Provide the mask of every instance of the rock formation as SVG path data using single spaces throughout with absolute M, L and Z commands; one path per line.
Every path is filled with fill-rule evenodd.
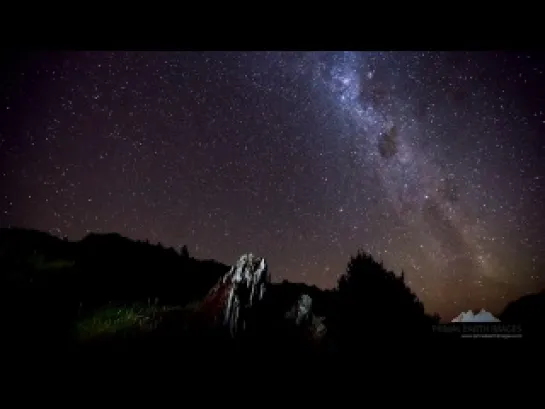
M 222 324 L 229 329 L 231 336 L 235 336 L 241 331 L 246 329 L 249 314 L 252 310 L 263 298 L 270 280 L 266 262 L 264 258 L 257 257 L 251 253 L 242 255 L 228 273 L 223 276 L 218 283 L 210 292 L 203 302 L 203 311 L 212 317 L 216 323 Z
M 320 339 L 325 335 L 326 327 L 323 322 L 324 318 L 315 316 L 312 311 L 312 298 L 307 294 L 301 294 L 301 295 L 293 307 L 286 313 L 286 318 L 293 320 L 297 326 L 309 332 L 310 337 L 316 340 Z
M 267 303 L 264 310 L 262 301 L 270 283 L 270 277 L 265 259 L 249 253 L 241 256 L 238 260 L 214 287 L 203 301 L 200 310 L 207 317 L 207 321 L 215 325 L 226 328 L 233 338 L 250 327 L 254 329 L 265 326 L 265 332 L 273 328 L 279 329 L 274 324 L 276 313 L 274 312 L 278 307 L 278 312 L 288 325 L 294 325 L 293 329 L 304 338 L 319 341 L 326 333 L 324 318 L 315 316 L 313 312 L 313 300 L 308 294 L 302 293 L 294 304 L 287 312 L 282 312 L 283 308 L 275 303 Z M 264 320 L 258 324 L 255 320 Z
M 290 311 L 286 314 L 286 318 L 293 319 L 298 326 L 305 324 L 307 324 L 311 321 L 312 309 L 312 298 L 307 294 L 302 294 L 297 301 Z

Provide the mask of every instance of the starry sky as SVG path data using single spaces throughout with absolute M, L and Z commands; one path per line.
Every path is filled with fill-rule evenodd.
M 116 232 L 129 237 L 177 247 L 186 243 L 192 255 L 233 264 L 240 254 L 251 251 L 267 259 L 274 280 L 304 281 L 325 288 L 334 286 L 352 253 L 364 248 L 397 274 L 404 268 L 408 282 L 430 311 L 452 318 L 465 309 L 483 307 L 495 313 L 513 298 L 545 287 L 545 165 L 545 61 L 543 54 L 508 52 L 176 52 L 21 52 L 4 58 L 0 97 L 0 225 L 41 229 L 76 241 L 90 232 Z

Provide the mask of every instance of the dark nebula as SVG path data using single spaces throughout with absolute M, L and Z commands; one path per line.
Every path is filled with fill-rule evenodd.
M 388 159 L 395 155 L 397 152 L 397 142 L 396 138 L 397 136 L 396 130 L 397 132 L 395 125 L 393 127 L 384 131 L 379 137 L 378 147 L 380 154 L 383 158 Z

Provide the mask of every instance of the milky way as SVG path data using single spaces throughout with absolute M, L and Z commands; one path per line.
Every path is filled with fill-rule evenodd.
M 464 309 L 484 307 L 493 312 L 513 298 L 544 287 L 544 144 L 541 136 L 545 129 L 543 56 L 512 53 L 328 52 L 185 53 L 181 52 L 95 52 L 23 55 L 6 66 L 2 92 L 5 96 L 0 114 L 1 224 L 37 228 L 77 240 L 89 232 L 115 231 L 132 238 L 159 241 L 171 247 L 186 244 L 194 255 L 232 263 L 242 252 L 253 251 L 268 258 L 273 277 L 332 287 L 357 248 L 367 250 L 396 273 L 405 270 L 409 283 L 430 310 L 452 317 Z

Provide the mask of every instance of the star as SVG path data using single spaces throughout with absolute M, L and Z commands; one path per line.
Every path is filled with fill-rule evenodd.
M 0 130 L 0 226 L 30 227 L 77 241 L 89 232 L 116 232 L 133 239 L 148 240 L 177 248 L 185 243 L 195 257 L 216 259 L 231 265 L 242 253 L 254 251 L 268 260 L 273 280 L 304 281 L 325 288 L 334 287 L 348 260 L 359 248 L 369 252 L 393 272 L 405 271 L 411 286 L 429 311 L 456 317 L 462 308 L 483 308 L 494 313 L 510 299 L 544 287 L 544 164 L 545 145 L 540 137 L 545 130 L 543 63 L 532 54 L 463 52 L 119 52 L 31 53 L 8 70 L 1 89 Z

